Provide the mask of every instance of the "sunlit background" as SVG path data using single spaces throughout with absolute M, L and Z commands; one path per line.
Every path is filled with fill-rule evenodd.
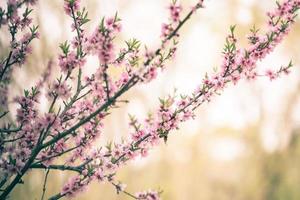
M 147 158 L 135 160 L 121 170 L 117 177 L 121 181 L 127 184 L 127 190 L 133 193 L 150 188 L 163 190 L 162 199 L 183 200 L 203 199 L 208 200 L 230 200 L 300 199 L 300 114 L 300 95 L 300 18 L 297 22 L 290 34 L 276 50 L 258 65 L 262 71 L 269 68 L 277 68 L 288 63 L 292 59 L 295 65 L 290 75 L 271 82 L 263 77 L 254 83 L 243 81 L 236 86 L 230 86 L 210 103 L 199 108 L 195 120 L 182 124 L 180 130 L 172 132 L 167 144 L 152 150 Z M 230 25 L 237 24 L 237 35 L 240 40 L 240 46 L 246 46 L 246 36 L 254 23 L 262 32 L 267 29 L 265 12 L 275 7 L 275 1 L 265 0 L 211 0 L 206 2 L 206 8 L 201 10 L 182 28 L 179 48 L 175 60 L 168 64 L 168 68 L 154 81 L 146 85 L 140 85 L 131 90 L 126 96 L 130 103 L 117 110 L 105 121 L 105 135 L 102 140 L 102 144 L 112 139 L 118 141 L 128 134 L 128 112 L 142 118 L 158 106 L 158 97 L 163 97 L 177 88 L 180 93 L 188 94 L 200 83 L 206 72 L 212 72 L 213 67 L 218 67 L 221 62 L 221 55 L 224 41 Z M 169 0 L 82 0 L 82 4 L 88 8 L 91 21 L 86 25 L 90 32 L 98 23 L 103 15 L 114 15 L 117 10 L 122 20 L 123 30 L 118 39 L 120 46 L 123 41 L 134 37 L 142 41 L 142 43 L 153 49 L 159 45 L 161 23 L 167 21 L 168 15 L 166 11 Z M 35 20 L 40 26 L 41 39 L 34 42 L 34 50 L 24 68 L 15 68 L 13 81 L 10 90 L 10 99 L 35 83 L 51 58 L 55 59 L 59 50 L 58 44 L 72 37 L 70 26 L 71 20 L 65 16 L 62 7 L 63 1 L 43 1 L 39 2 L 35 14 Z M 24 180 L 26 184 L 18 186 L 13 193 L 11 199 L 41 199 L 44 171 L 30 173 Z M 87 199 L 108 200 L 129 198 L 123 194 L 117 195 L 115 189 L 110 185 L 94 183 L 84 192 L 75 198 L 82 200 Z M 56 194 L 71 174 L 64 172 L 51 172 L 46 195 Z M 8 36 L 4 31 L 0 33 L 0 58 L 7 54 Z M 186 9 L 193 5 L 196 0 L 181 0 Z M 97 67 L 94 60 L 90 59 L 85 67 L 92 70 Z

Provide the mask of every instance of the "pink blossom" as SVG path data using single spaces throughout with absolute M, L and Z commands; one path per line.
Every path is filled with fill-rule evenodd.
M 265 73 L 265 75 L 269 77 L 270 81 L 274 80 L 274 78 L 275 80 L 277 76 L 276 73 L 271 70 L 267 70 Z
M 60 55 L 59 58 L 59 65 L 62 71 L 66 73 L 71 71 L 76 68 L 83 66 L 85 64 L 85 60 L 83 59 L 78 59 L 76 55 L 76 53 L 72 52 L 68 53 L 70 54 L 64 55 Z
M 160 200 L 159 194 L 157 192 L 149 190 L 150 191 L 140 192 L 136 193 L 136 195 L 137 199 L 142 200 Z
M 169 7 L 171 17 L 172 21 L 177 22 L 180 20 L 180 15 L 182 10 L 182 6 L 175 2 L 176 3 L 171 4 Z
M 64 0 L 64 9 L 67 15 L 71 15 L 72 11 L 72 8 L 75 14 L 79 9 L 80 4 L 80 0 Z

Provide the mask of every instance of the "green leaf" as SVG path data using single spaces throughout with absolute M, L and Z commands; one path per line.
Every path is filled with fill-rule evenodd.
M 99 27 L 99 31 L 103 33 L 104 33 L 106 29 L 104 21 L 105 19 L 105 18 L 104 16 L 101 20 Z
M 70 44 L 69 46 L 68 41 L 64 41 L 66 42 L 60 44 L 60 46 L 59 46 L 65 55 L 66 55 L 66 57 L 69 52 Z
M 29 95 L 29 91 L 24 89 L 24 93 L 25 97 L 28 97 Z
M 231 25 L 230 27 L 230 31 L 233 36 L 236 26 L 236 25 Z

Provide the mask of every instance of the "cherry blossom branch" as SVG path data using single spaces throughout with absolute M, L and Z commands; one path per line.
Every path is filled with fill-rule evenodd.
M 75 167 L 63 165 L 52 165 L 46 166 L 42 164 L 34 164 L 30 166 L 30 168 L 35 169 L 46 169 L 57 170 L 66 171 L 64 170 L 72 171 L 76 172 L 81 173 L 81 168 L 79 167 Z
M 62 53 L 59 57 L 59 64 L 62 74 L 59 78 L 51 82 L 47 91 L 51 101 L 48 113 L 40 113 L 37 109 L 40 91 L 43 86 L 41 82 L 30 90 L 24 90 L 24 95 L 13 100 L 21 106 L 17 109 L 17 124 L 13 126 L 7 125 L 0 129 L 1 133 L 0 164 L 0 169 L 3 174 L 0 199 L 5 199 L 17 184 L 21 182 L 22 177 L 30 169 L 65 170 L 77 172 L 77 176 L 73 177 L 63 188 L 61 192 L 49 199 L 57 199 L 67 196 L 72 196 L 88 185 L 92 180 L 107 181 L 115 184 L 117 191 L 121 191 L 121 186 L 113 181 L 118 168 L 138 156 L 146 156 L 148 151 L 155 146 L 162 140 L 167 141 L 170 131 L 178 128 L 181 123 L 195 116 L 194 110 L 220 92 L 230 83 L 236 84 L 242 79 L 252 80 L 261 75 L 257 69 L 256 63 L 272 51 L 288 32 L 296 17 L 296 13 L 300 6 L 300 0 L 285 0 L 282 4 L 278 3 L 276 10 L 268 14 L 269 31 L 261 35 L 254 27 L 249 38 L 250 45 L 247 49 L 238 48 L 237 41 L 234 34 L 235 26 L 230 27 L 230 33 L 226 39 L 220 71 L 216 71 L 211 75 L 206 75 L 201 85 L 191 95 L 170 95 L 164 99 L 160 99 L 160 106 L 155 115 L 147 117 L 143 124 L 132 117 L 130 126 L 134 129 L 129 138 L 121 143 L 109 143 L 107 146 L 92 150 L 90 146 L 102 132 L 103 126 L 103 119 L 110 114 L 110 110 L 119 106 L 120 97 L 138 83 L 151 81 L 156 77 L 158 69 L 163 70 L 166 61 L 172 58 L 176 50 L 178 32 L 196 10 L 203 7 L 203 0 L 198 1 L 182 20 L 180 16 L 182 9 L 181 5 L 175 0 L 169 7 L 171 22 L 163 25 L 161 46 L 152 52 L 146 49 L 144 59 L 140 63 L 139 43 L 136 39 L 126 42 L 127 48 L 121 50 L 119 56 L 115 58 L 113 40 L 120 31 L 120 26 L 117 15 L 113 18 L 103 19 L 93 34 L 88 37 L 81 25 L 89 21 L 86 9 L 79 9 L 79 0 L 66 0 L 64 4 L 66 13 L 73 19 L 72 27 L 76 35 L 71 42 L 72 46 L 66 41 L 60 45 Z M 83 79 L 81 69 L 86 61 L 85 56 L 95 54 L 99 57 L 100 66 L 95 73 Z M 8 63 L 22 63 L 26 55 L 26 50 L 31 37 L 35 31 L 31 31 L 31 35 L 25 38 L 20 47 Z M 116 82 L 108 73 L 108 68 L 114 65 L 122 65 L 122 61 L 125 67 L 124 72 Z M 268 71 L 264 74 L 272 80 L 278 77 L 282 73 L 287 73 L 292 63 L 287 66 L 280 68 L 277 72 Z M 159 199 L 157 193 L 149 191 L 134 195 L 138 199 Z M 65 165 L 54 165 L 54 159 L 69 154 Z M 73 71 L 78 72 L 76 89 L 71 96 Z M 64 107 L 55 108 L 62 100 Z M 77 162 L 79 166 L 72 166 Z M 44 188 L 47 186 L 45 178 Z
M 7 20 L 10 25 L 8 25 L 11 38 L 10 45 L 11 43 L 11 49 L 6 59 L 5 58 L 5 63 L 3 68 L 0 68 L 0 81 L 3 82 L 4 80 L 4 76 L 7 71 L 9 67 L 16 63 L 20 63 L 24 62 L 25 57 L 25 53 L 24 52 L 28 51 L 28 46 L 29 44 L 33 39 L 38 37 L 37 28 L 39 27 L 34 27 L 30 28 L 31 34 L 29 35 L 24 35 L 24 37 L 20 42 L 22 43 L 18 44 L 16 40 L 16 35 L 19 28 L 20 26 L 23 30 L 25 27 L 29 27 L 30 23 L 31 23 L 31 19 L 28 17 L 32 10 L 28 9 L 28 6 L 26 9 L 23 15 L 22 19 L 15 15 L 26 1 L 23 1 L 19 3 L 13 2 L 8 2 L 8 8 L 6 13 L 1 15 L 6 15 L 7 17 L 8 18 L 4 20 Z M 22 47 L 17 52 L 17 46 L 18 46 Z M 10 62 L 13 57 L 14 57 L 14 61 Z M 4 23 L 1 20 L 0 24 Z
M 61 133 L 56 137 L 42 145 L 42 149 L 54 143 L 68 135 L 84 124 L 88 122 L 93 118 L 103 111 L 107 109 L 113 104 L 114 104 L 117 99 L 132 87 L 139 82 L 140 78 L 138 76 L 134 75 L 118 92 L 116 92 L 114 96 L 109 99 L 100 107 L 94 112 L 90 115 L 79 122 L 68 130 L 65 131 Z M 183 21 L 180 21 L 174 31 L 172 31 L 170 35 L 163 41 L 163 45 L 166 41 L 170 40 L 174 37 L 175 37 L 177 33 L 180 29 L 192 15 L 195 11 L 193 8 L 187 15 L 184 19 Z M 148 58 L 146 62 L 144 63 L 144 67 L 147 67 L 151 62 L 154 58 L 155 57 L 150 57 L 152 58 Z M 202 3 L 198 2 L 195 7 L 196 9 L 203 8 Z M 155 54 L 156 56 L 160 54 L 161 48 L 160 48 L 155 51 L 156 52 Z
M 0 196 L 0 199 L 4 199 L 8 196 L 15 186 L 16 185 L 18 184 L 23 176 L 27 171 L 37 155 L 38 155 L 39 151 L 36 147 L 32 152 L 31 155 L 32 155 L 28 160 L 22 169 L 15 177 L 11 183 L 5 188 L 3 192 Z
M 192 106 L 197 100 L 197 99 L 205 94 L 209 93 L 208 92 L 206 89 L 202 89 L 204 90 L 198 94 L 200 95 L 198 95 L 182 108 L 181 109 L 176 111 L 170 116 L 172 116 L 168 121 L 164 121 L 160 124 L 163 124 L 173 120 L 176 116 L 178 114 L 185 111 L 188 107 Z M 138 147 L 141 143 L 145 141 L 152 136 L 151 134 L 147 134 L 138 140 L 133 144 L 129 145 L 132 147 L 131 151 L 134 151 L 132 152 L 142 149 Z M 127 154 L 122 154 L 121 156 L 111 162 L 114 164 L 116 164 L 122 160 Z M 168 129 L 163 131 L 162 134 L 158 134 L 160 135 L 158 136 L 163 138 L 166 137 L 166 136 L 171 129 L 170 128 Z M 242 69 L 243 68 L 238 68 L 229 73 L 226 73 L 223 75 L 224 77 L 229 76 L 236 71 L 238 71 Z M 292 66 L 289 64 L 288 67 L 284 68 L 281 68 L 279 71 L 285 72 L 284 71 Z M 161 132 L 161 130 L 157 130 L 156 132 Z M 81 165 L 81 170 L 84 170 Z M 201 104 L 199 104 L 195 107 L 197 107 Z M 230 82 L 229 80 L 227 83 Z M 205 88 L 207 87 L 202 87 Z M 213 87 L 208 87 L 211 88 Z
M 116 164 L 122 161 L 124 162 L 130 158 L 125 158 L 137 150 L 144 150 L 148 148 L 142 146 L 155 141 L 157 136 L 160 138 L 167 138 L 169 131 L 177 127 L 177 121 L 184 121 L 192 116 L 191 113 L 187 112 L 189 107 L 193 106 L 192 111 L 203 103 L 203 102 L 208 101 L 211 94 L 214 94 L 221 90 L 230 82 L 236 83 L 237 79 L 234 75 L 235 71 L 247 78 L 252 78 L 256 76 L 255 74 L 249 75 L 249 73 L 254 71 L 255 64 L 257 60 L 263 57 L 273 49 L 281 36 L 286 33 L 287 28 L 280 27 L 277 31 L 279 32 L 271 32 L 271 34 L 267 34 L 267 41 L 263 38 L 256 44 L 254 44 L 260 48 L 251 48 L 245 53 L 240 54 L 241 50 L 236 50 L 234 34 L 233 36 L 234 27 L 231 27 L 231 33 L 227 39 L 226 50 L 224 53 L 226 62 L 224 63 L 223 70 L 220 74 L 214 75 L 216 76 L 209 80 L 204 80 L 204 83 L 202 89 L 196 92 L 189 100 L 189 102 L 184 101 L 180 102 L 181 108 L 169 113 L 168 109 L 173 103 L 173 99 L 162 100 L 162 107 L 159 112 L 161 117 L 156 123 L 158 123 L 158 129 L 156 129 L 150 133 L 146 134 L 147 130 L 143 130 L 144 133 L 138 130 L 138 136 L 133 137 L 138 139 L 133 141 L 135 143 L 129 143 L 127 150 L 122 154 L 111 160 L 111 164 Z M 278 71 L 285 72 L 291 67 L 291 62 L 287 67 L 283 67 Z M 199 98 L 210 93 L 208 97 L 206 97 L 198 103 Z M 288 25 L 293 22 L 290 18 L 284 24 Z M 183 112 L 184 115 L 177 119 L 176 116 Z M 249 62 L 249 55 L 253 59 L 252 62 Z M 239 58 L 241 54 L 244 57 Z M 224 79 L 228 77 L 231 79 Z M 274 35 L 271 37 L 268 35 Z M 148 124 L 151 126 L 154 124 Z M 175 118 L 176 120 L 172 122 Z
M 111 98 L 107 100 L 105 104 L 104 104 L 94 112 L 90 115 L 83 119 L 79 122 L 69 129 L 61 133 L 55 137 L 51 140 L 41 145 L 40 149 L 43 149 L 55 143 L 59 140 L 65 137 L 70 134 L 76 130 L 84 124 L 88 122 L 93 118 L 103 111 L 105 110 L 116 101 L 117 98 L 121 96 L 124 92 L 128 90 L 136 83 L 136 79 L 132 78 L 131 80 L 127 82 L 127 84 L 123 86 L 121 90 L 120 90 Z

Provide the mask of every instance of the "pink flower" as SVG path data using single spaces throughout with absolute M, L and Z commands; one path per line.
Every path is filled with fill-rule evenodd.
M 144 148 L 142 148 L 141 151 L 141 156 L 144 157 L 148 156 L 148 149 Z
M 60 98 L 64 99 L 67 99 L 70 95 L 70 90 L 71 90 L 67 84 L 66 82 L 62 82 L 56 81 L 56 83 L 55 81 L 51 87 L 49 93 L 50 91 L 49 97 L 51 97 L 54 92 L 56 94 L 54 95 L 58 95 Z
M 78 59 L 75 52 L 71 52 L 66 55 L 60 55 L 59 58 L 59 65 L 62 71 L 66 73 L 69 72 L 78 67 L 82 67 L 85 63 L 85 59 Z
M 81 192 L 85 189 L 86 185 L 84 182 L 82 182 L 81 178 L 79 176 L 75 176 L 75 177 L 70 178 L 68 182 L 63 186 L 61 193 L 62 194 L 67 196 L 70 197 L 74 196 L 76 193 Z
M 132 137 L 133 141 L 137 141 L 142 138 L 142 137 L 146 135 L 145 131 L 143 130 L 141 130 L 137 132 L 132 134 Z
M 230 78 L 231 78 L 231 80 L 235 86 L 237 84 L 241 77 L 241 75 L 240 74 L 236 72 L 237 73 L 233 73 Z
M 95 178 L 99 181 L 101 182 L 104 181 L 105 176 L 104 175 L 103 170 L 100 168 L 96 169 L 96 170 L 93 176 L 95 177 L 93 178 Z
M 213 78 L 212 82 L 214 86 L 217 90 L 222 89 L 223 89 L 225 85 L 225 81 L 223 77 L 217 75 Z
M 267 70 L 265 73 L 266 76 L 269 77 L 270 81 L 271 81 L 277 78 L 277 74 L 271 70 Z
M 171 4 L 169 7 L 171 18 L 172 21 L 177 22 L 180 20 L 180 15 L 182 10 L 182 6 L 180 5 L 175 2 L 176 3 Z
M 72 8 L 75 14 L 79 9 L 80 4 L 80 0 L 65 0 L 64 5 L 64 9 L 67 15 L 71 15 L 72 12 Z
M 149 190 L 150 191 L 140 192 L 136 193 L 136 195 L 137 199 L 142 200 L 160 200 L 160 198 L 158 192 L 153 191 Z
M 173 30 L 173 29 L 170 24 L 162 24 L 161 33 L 161 37 L 164 38 L 165 38 L 170 35 L 170 34 Z
M 98 55 L 101 64 L 107 64 L 113 60 L 115 56 L 113 40 L 118 32 L 120 32 L 121 28 L 119 21 L 114 18 L 109 18 L 105 21 L 106 27 L 104 24 L 102 28 L 97 27 L 97 28 L 92 35 L 88 38 L 87 37 L 87 42 L 85 45 L 85 50 L 89 53 Z
M 151 66 L 148 71 L 145 75 L 144 81 L 145 80 L 147 82 L 148 82 L 156 78 L 157 76 L 157 67 L 155 66 Z
M 115 21 L 116 20 L 115 17 L 111 17 L 107 19 L 106 22 L 107 28 L 112 31 L 120 32 L 121 30 L 121 24 Z

